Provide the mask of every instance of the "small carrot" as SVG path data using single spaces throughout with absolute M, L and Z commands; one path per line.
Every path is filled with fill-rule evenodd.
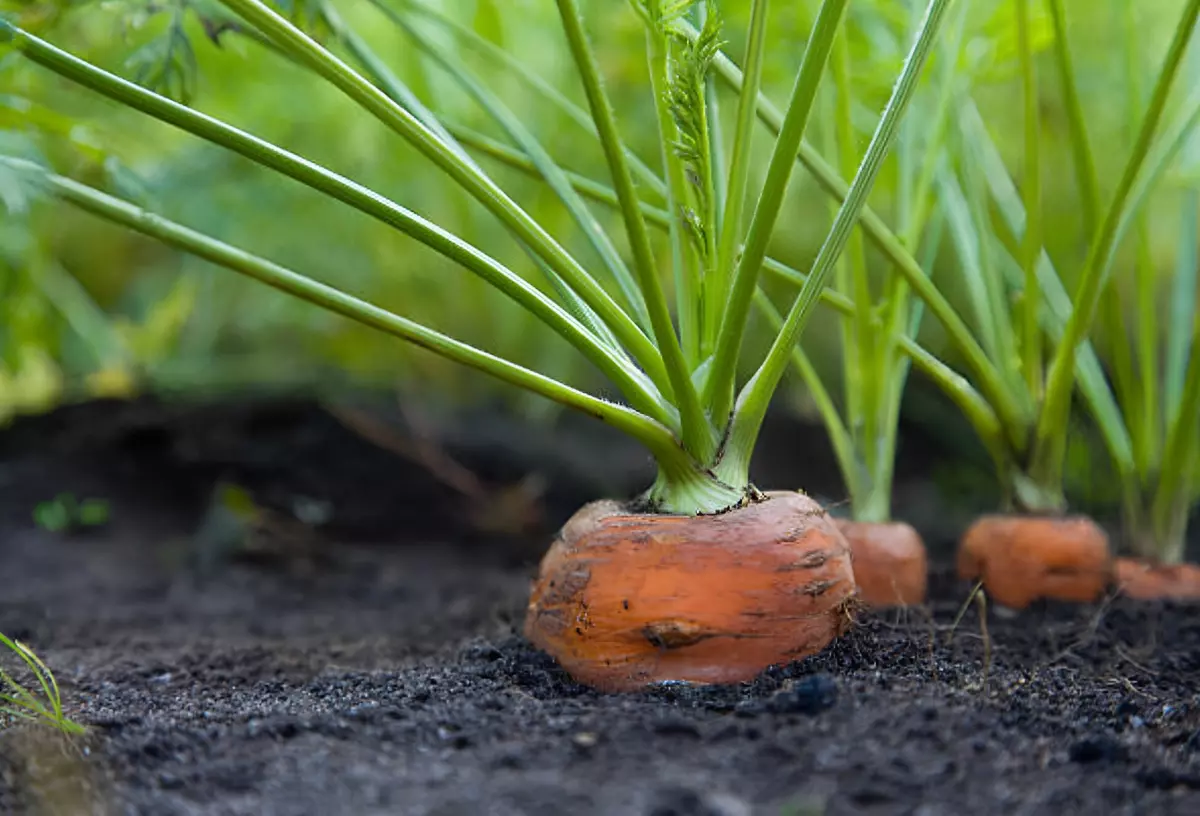
M 1016 609 L 1024 608 L 1041 598 L 1083 602 L 1092 602 L 1104 594 L 1112 575 L 1112 562 L 1107 535 L 1094 521 L 1082 516 L 989 515 L 978 519 L 963 536 L 958 553 L 958 575 L 964 579 L 981 579 L 991 599 L 1001 605 Z
M 918 605 L 924 602 L 927 593 L 928 565 L 926 547 L 920 535 L 912 526 L 902 522 L 862 522 L 839 518 L 837 525 L 851 547 L 853 569 L 861 600 L 869 605 L 879 607 Z
M 583 508 L 567 523 L 544 558 L 532 592 L 525 624 L 526 638 L 553 656 L 576 680 L 605 691 L 632 691 L 663 680 L 711 684 L 747 681 L 771 665 L 787 663 L 821 651 L 846 629 L 855 587 L 848 544 L 822 506 L 802 494 L 776 492 L 750 505 L 720 514 L 691 516 L 630 513 L 614 502 L 597 502 Z
M 1188 564 L 1153 564 L 1139 559 L 1121 558 L 1115 561 L 1115 582 L 1120 592 L 1128 597 L 1140 600 L 1179 600 L 1200 601 L 1200 565 Z

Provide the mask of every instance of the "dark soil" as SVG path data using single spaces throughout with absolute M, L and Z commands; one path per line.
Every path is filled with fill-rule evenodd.
M 479 418 L 444 436 L 451 452 L 492 485 L 513 483 L 534 467 L 551 476 L 542 530 L 492 538 L 465 524 L 464 499 L 420 467 L 354 438 L 316 407 L 290 404 L 172 408 L 146 403 L 129 406 L 87 406 L 19 424 L 0 439 L 0 631 L 32 644 L 56 671 L 70 715 L 91 728 L 88 738 L 69 743 L 43 728 L 0 731 L 0 813 L 257 814 L 692 814 L 1200 814 L 1200 608 L 1110 601 L 1093 606 L 1042 606 L 1017 614 L 989 609 L 984 634 L 977 606 L 951 627 L 970 589 L 939 571 L 928 610 L 869 614 L 830 651 L 733 689 L 666 688 L 637 695 L 603 696 L 577 686 L 518 636 L 529 579 L 550 531 L 573 507 L 605 490 L 633 490 L 646 475 L 642 455 L 592 431 L 535 432 Z M 298 521 L 275 529 L 271 557 L 225 557 L 198 571 L 192 540 L 215 479 L 236 480 L 281 515 L 299 499 L 328 502 L 334 512 L 325 524 L 300 536 Z M 781 426 L 759 471 L 809 484 L 835 500 L 839 489 L 819 434 Z M 113 521 L 104 529 L 57 536 L 31 522 L 32 506 L 64 490 L 111 501 Z M 952 538 L 939 531 L 964 513 L 931 501 L 922 513 L 944 564 Z M 572 457 L 603 450 L 598 481 L 581 478 Z M 916 513 L 916 496 L 937 497 L 920 473 L 909 473 L 902 487 Z M 506 439 L 523 438 L 530 461 L 502 451 Z

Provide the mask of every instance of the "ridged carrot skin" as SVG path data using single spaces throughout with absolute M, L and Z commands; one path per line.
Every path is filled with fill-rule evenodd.
M 919 605 L 926 600 L 928 580 L 928 560 L 926 547 L 921 536 L 911 525 L 901 522 L 863 522 L 839 519 L 836 524 L 851 547 L 853 573 L 859 589 L 859 597 L 867 605 L 879 608 Z
M 960 579 L 981 579 L 990 599 L 1004 606 L 1020 610 L 1039 598 L 1081 602 L 1094 602 L 1107 591 L 1113 574 L 1113 564 L 1107 534 L 1092 520 L 1084 516 L 1057 517 L 1010 515 L 995 515 L 979 518 L 966 532 L 960 544 L 957 565 Z
M 615 502 L 596 502 L 581 509 L 565 526 L 542 561 L 527 610 L 524 634 L 534 645 L 552 655 L 575 680 L 607 692 L 633 691 L 664 680 L 714 684 L 748 681 L 770 665 L 787 663 L 821 651 L 846 630 L 856 589 L 848 544 L 822 506 L 802 494 L 775 492 L 759 502 L 718 515 L 682 516 L 627 513 Z
M 1140 600 L 1159 600 L 1200 601 L 1200 565 L 1189 564 L 1157 565 L 1136 559 L 1122 558 L 1115 562 L 1115 585 L 1124 596 Z

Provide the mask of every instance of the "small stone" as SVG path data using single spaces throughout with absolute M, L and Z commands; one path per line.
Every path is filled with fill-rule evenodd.
M 796 681 L 775 694 L 767 705 L 773 713 L 792 713 L 815 714 L 836 705 L 838 694 L 837 684 L 828 674 L 814 674 Z
M 590 748 L 595 746 L 598 742 L 598 738 L 596 734 L 589 732 L 582 732 L 574 734 L 571 741 L 577 746 L 581 748 Z

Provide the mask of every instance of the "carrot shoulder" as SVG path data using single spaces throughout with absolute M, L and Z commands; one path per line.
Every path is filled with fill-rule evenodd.
M 790 662 L 822 650 L 847 627 L 846 605 L 856 594 L 848 544 L 821 506 L 800 493 L 771 493 L 765 500 L 721 514 L 695 517 L 625 513 L 612 501 L 588 505 L 569 521 L 544 558 L 530 598 L 524 633 L 535 645 L 551 654 L 576 680 L 606 691 L 626 691 L 669 680 L 703 683 L 729 683 L 749 680 L 768 666 Z

